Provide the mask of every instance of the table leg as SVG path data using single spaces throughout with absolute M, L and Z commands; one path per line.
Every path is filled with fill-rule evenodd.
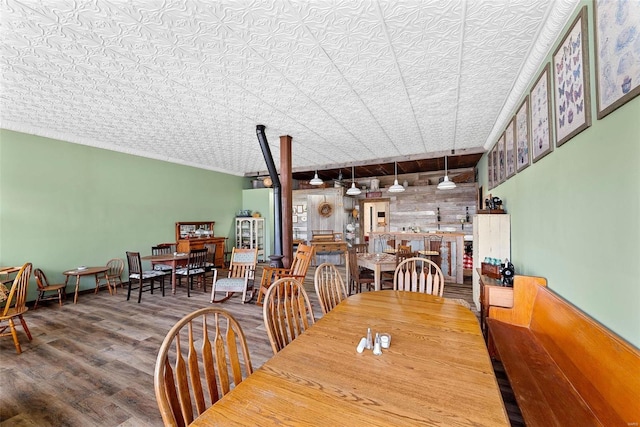
M 381 268 L 380 264 L 376 263 L 375 265 L 374 274 L 374 287 L 375 291 L 379 291 L 381 288 Z
M 80 279 L 80 275 L 76 275 L 76 284 L 75 289 L 74 304 L 77 304 L 77 300 L 78 296 Z
M 174 260 L 172 263 L 171 283 L 172 289 L 172 294 L 175 295 L 176 293 L 176 275 L 177 261 Z

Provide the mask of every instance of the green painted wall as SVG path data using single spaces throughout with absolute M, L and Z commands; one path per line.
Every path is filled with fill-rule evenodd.
M 593 13 L 589 8 L 591 74 L 592 126 L 490 192 L 494 195 L 502 198 L 511 217 L 511 237 L 512 257 L 518 273 L 529 275 L 538 275 L 547 278 L 549 287 L 597 320 L 640 348 L 640 214 L 640 96 L 634 99 L 601 120 L 596 120 L 595 89 L 595 71 L 593 41 Z M 487 189 L 487 161 L 485 155 L 479 164 L 480 185 Z
M 175 240 L 174 227 L 176 221 L 215 220 L 215 235 L 234 238 L 235 213 L 242 208 L 242 190 L 245 178 L 85 146 L 6 130 L 0 130 L 0 265 L 21 265 L 25 262 L 32 262 L 35 268 L 43 268 L 50 281 L 64 281 L 62 272 L 80 265 L 105 265 L 110 258 L 125 258 L 125 251 L 132 250 L 148 255 L 153 244 Z M 93 288 L 92 278 L 82 278 L 81 289 Z M 35 298 L 35 281 L 30 289 L 30 300 Z

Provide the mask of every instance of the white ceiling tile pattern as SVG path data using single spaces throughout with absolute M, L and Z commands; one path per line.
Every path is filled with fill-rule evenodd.
M 577 0 L 412 0 L 402 1 L 380 0 L 261 0 L 229 1 L 0 0 L 0 73 L 0 125 L 4 128 L 240 175 L 266 170 L 255 132 L 255 125 L 263 123 L 277 164 L 280 134 L 293 136 L 293 162 L 296 169 L 360 162 L 380 158 L 400 158 L 453 149 L 487 147 L 505 126 L 545 56 L 577 4 Z

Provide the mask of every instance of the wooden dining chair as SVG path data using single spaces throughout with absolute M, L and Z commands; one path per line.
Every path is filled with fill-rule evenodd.
M 357 293 L 361 292 L 364 284 L 367 288 L 367 290 L 371 290 L 375 282 L 372 270 L 360 269 L 357 262 L 357 254 L 354 248 L 350 248 L 347 250 L 349 274 L 348 295 L 351 295 L 353 290 Z
M 187 265 L 184 267 L 176 269 L 175 274 L 177 286 L 181 284 L 182 279 L 185 279 L 187 286 L 187 294 L 190 298 L 190 292 L 193 287 L 194 282 L 197 278 L 202 285 L 204 292 L 206 292 L 206 283 L 205 278 L 207 258 L 208 251 L 207 247 L 202 249 L 193 249 L 189 251 Z
M 105 274 L 105 277 L 108 287 L 112 287 L 115 293 L 117 293 L 117 288 L 118 284 L 122 289 L 124 287 L 121 277 L 124 270 L 124 261 L 119 258 L 113 258 L 107 262 L 108 269 Z
M 165 426 L 186 426 L 253 372 L 250 356 L 245 336 L 240 325 L 231 314 L 221 308 L 207 307 L 188 314 L 174 325 L 163 340 L 156 361 L 154 373 L 154 388 L 157 402 Z
M 18 355 L 22 352 L 17 333 L 15 322 L 16 317 L 19 320 L 25 333 L 31 342 L 32 336 L 22 315 L 28 310 L 26 303 L 27 290 L 32 269 L 32 263 L 25 263 L 21 268 L 15 278 L 11 287 L 3 308 L 0 312 L 0 337 L 7 336 L 12 336 Z M 3 322 L 7 322 L 7 325 L 3 325 Z
M 315 321 L 314 316 L 309 298 L 301 282 L 291 277 L 287 277 L 275 281 L 269 288 L 265 296 L 263 307 L 263 317 L 268 336 L 274 355 L 309 328 Z
M 417 252 L 421 255 L 431 260 L 435 258 L 440 256 L 440 249 L 442 245 L 442 236 L 428 234 L 424 237 L 423 242 L 423 249 Z
M 131 252 L 127 251 L 126 254 L 128 266 L 128 286 L 127 299 L 129 301 L 132 289 L 138 289 L 138 298 L 137 302 L 141 303 L 141 296 L 143 291 L 149 291 L 153 294 L 155 282 L 159 280 L 163 298 L 165 294 L 164 289 L 164 278 L 171 273 L 159 270 L 149 270 L 143 271 L 139 252 Z
M 296 252 L 289 268 L 274 267 L 268 266 L 264 267 L 257 299 L 256 304 L 260 306 L 263 297 L 270 286 L 276 280 L 287 277 L 296 279 L 303 283 L 311 263 L 315 255 L 315 247 L 310 245 L 299 244 Z
M 444 289 L 444 276 L 439 266 L 431 260 L 419 257 L 411 257 L 399 263 L 394 272 L 394 290 L 417 292 L 425 293 L 442 297 Z
M 62 300 L 66 298 L 66 283 L 54 284 L 49 284 L 48 280 L 45 274 L 41 269 L 38 268 L 33 271 L 38 289 L 38 295 L 34 304 L 34 311 L 41 301 L 58 300 L 60 306 L 62 306 Z
M 152 255 L 168 255 L 173 254 L 176 250 L 172 250 L 175 246 L 174 244 L 173 248 L 168 244 L 160 244 L 151 248 Z M 166 272 L 172 272 L 173 268 L 172 265 L 166 264 L 156 263 L 153 267 L 154 270 L 158 270 Z
M 233 247 L 232 252 L 231 259 L 227 277 L 218 279 L 217 275 L 218 273 L 217 269 L 213 269 L 213 281 L 210 301 L 213 303 L 223 302 L 232 297 L 235 292 L 242 292 L 242 303 L 250 302 L 254 294 L 254 287 L 255 273 L 257 262 L 257 256 L 258 248 L 248 249 L 242 249 Z M 225 296 L 216 300 L 216 292 L 224 292 Z M 247 293 L 250 291 L 249 297 L 247 299 Z
M 314 281 L 315 291 L 319 301 L 323 314 L 326 314 L 348 296 L 345 285 L 339 272 L 335 265 L 330 263 L 323 263 L 316 268 L 314 276 Z

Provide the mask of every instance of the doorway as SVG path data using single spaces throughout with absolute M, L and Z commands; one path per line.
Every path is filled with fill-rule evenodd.
M 369 237 L 371 232 L 388 232 L 389 230 L 390 215 L 389 208 L 389 199 L 384 199 L 376 199 L 360 200 L 360 228 L 363 234 L 364 242 L 369 242 Z

